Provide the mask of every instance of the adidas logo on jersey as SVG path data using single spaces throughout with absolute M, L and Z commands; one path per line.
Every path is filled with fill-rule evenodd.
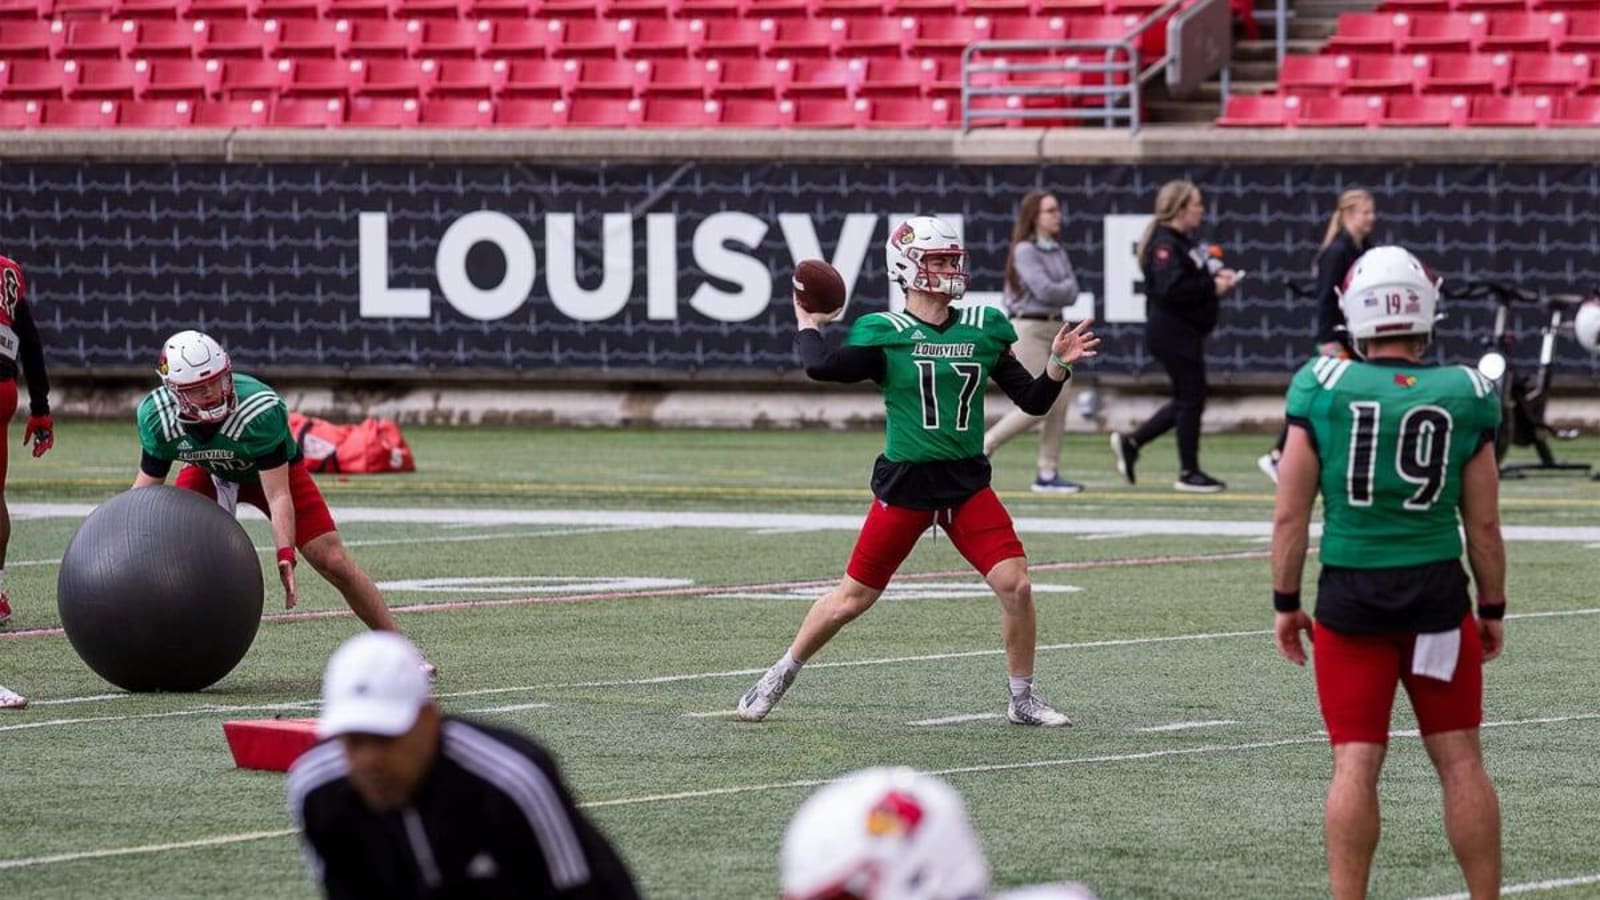
M 921 341 L 926 339 L 926 336 L 919 329 L 914 331 L 911 336 L 912 339 Z

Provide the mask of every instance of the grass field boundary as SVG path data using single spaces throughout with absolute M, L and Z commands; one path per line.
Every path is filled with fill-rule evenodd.
M 1587 875 L 1530 882 L 1512 885 L 1503 885 L 1501 891 L 1502 895 L 1510 895 L 1539 892 L 1574 887 L 1600 884 L 1600 873 Z M 1465 891 L 1446 895 L 1439 895 L 1421 898 L 1417 900 L 1470 900 L 1470 894 Z

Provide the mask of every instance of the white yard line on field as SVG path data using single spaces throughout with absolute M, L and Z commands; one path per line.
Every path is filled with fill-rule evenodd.
M 157 853 L 178 850 L 234 844 L 259 840 L 284 837 L 297 834 L 297 829 L 280 829 L 212 837 L 171 843 L 86 851 L 20 859 L 0 860 L 0 870 L 124 856 Z
M 1600 884 L 1600 872 L 1595 874 L 1502 886 L 1501 895 L 1508 895 L 1540 892 L 1572 887 Z M 1421 900 L 1470 900 L 1470 894 L 1463 892 L 1444 895 L 1439 895 L 1418 899 Z
M 0 725 L 0 732 L 31 730 L 53 727 L 99 723 L 108 723 L 141 720 L 222 714 L 238 712 L 288 711 L 307 712 L 313 710 L 317 701 L 295 701 L 274 704 L 229 706 L 209 705 L 187 709 L 156 713 L 135 714 L 55 719 L 4 725 Z
M 1136 731 L 1149 733 L 1170 732 L 1201 728 L 1226 726 L 1239 724 L 1236 720 L 1204 720 L 1200 721 L 1189 721 L 1137 728 Z
M 527 703 L 489 707 L 485 707 L 462 710 L 462 712 L 477 714 L 502 713 L 526 710 L 551 708 L 553 704 L 542 702 Z
M 1001 718 L 1001 713 L 977 713 L 975 714 L 964 714 L 918 720 L 906 723 L 907 725 L 918 727 L 935 726 Z

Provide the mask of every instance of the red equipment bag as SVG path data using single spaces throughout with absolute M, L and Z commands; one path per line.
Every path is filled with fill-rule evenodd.
M 415 471 L 414 457 L 397 424 L 390 420 L 369 418 L 356 425 L 337 425 L 322 419 L 291 412 L 289 416 L 290 429 L 303 452 L 307 470 L 319 473 L 359 474 Z

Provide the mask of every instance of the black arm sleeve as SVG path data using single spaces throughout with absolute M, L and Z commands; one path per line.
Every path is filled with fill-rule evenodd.
M 157 458 L 144 451 L 141 451 L 140 471 L 152 478 L 165 479 L 170 472 L 172 461 Z
M 288 444 L 284 443 L 277 446 L 266 454 L 253 460 L 259 472 L 274 469 L 287 463 L 289 453 Z
M 1338 289 L 1342 286 L 1345 276 L 1357 258 L 1345 240 L 1336 239 L 1318 257 L 1316 294 L 1317 298 L 1316 343 L 1321 344 L 1344 340 L 1341 329 L 1345 324 L 1345 319 L 1339 304 Z
M 991 378 L 996 382 L 1019 409 L 1030 415 L 1040 416 L 1048 412 L 1063 388 L 1065 381 L 1057 382 L 1048 376 L 1048 362 L 1045 371 L 1035 377 L 1009 352 L 1000 357 L 991 371 Z
M 885 360 L 881 348 L 845 346 L 830 351 L 817 328 L 798 331 L 796 342 L 805 371 L 811 379 L 825 382 L 850 383 L 868 380 L 881 383 L 885 376 Z
M 48 398 L 49 385 L 39 333 L 28 303 L 21 302 L 16 305 L 13 325 L 19 340 L 19 351 L 21 367 L 27 384 L 31 416 L 44 416 L 50 413 Z

